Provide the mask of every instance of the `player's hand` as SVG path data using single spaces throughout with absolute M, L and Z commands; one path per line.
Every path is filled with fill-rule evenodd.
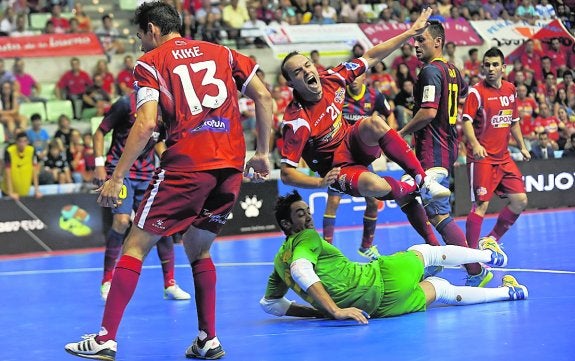
M 332 316 L 336 319 L 341 320 L 348 319 L 352 319 L 356 320 L 359 324 L 368 324 L 368 320 L 370 317 L 368 313 L 360 309 L 353 307 L 345 308 L 337 310 Z
M 14 192 L 13 192 L 9 194 L 9 197 L 14 200 L 19 200 L 19 194 Z
M 104 166 L 96 166 L 95 169 L 95 173 L 93 181 L 93 184 L 98 187 L 101 187 L 104 183 L 107 177 L 106 171 Z
M 427 27 L 429 18 L 432 14 L 432 10 L 431 7 L 427 7 L 427 8 L 423 10 L 418 18 L 413 23 L 410 29 L 416 33 L 413 35 L 419 35 L 423 33 Z
M 340 167 L 335 167 L 328 172 L 325 177 L 321 179 L 320 187 L 323 188 L 328 186 L 335 182 L 339 176 L 341 169 Z
M 121 181 L 114 180 L 114 177 L 105 182 L 102 186 L 95 191 L 100 193 L 97 202 L 100 206 L 105 207 L 111 207 L 115 208 L 121 205 L 121 200 L 119 197 L 123 184 L 123 180 Z
M 35 198 L 38 199 L 42 198 L 43 194 L 38 190 L 39 191 L 35 191 Z
M 478 146 L 473 147 L 473 155 L 475 159 L 482 159 L 486 157 L 488 155 L 484 147 L 480 145 L 476 145 Z
M 530 161 L 531 159 L 531 155 L 529 151 L 525 148 L 523 148 L 520 150 L 522 155 L 523 155 L 525 161 Z
M 252 182 L 258 183 L 266 180 L 270 172 L 270 168 L 269 153 L 258 153 L 256 152 L 252 158 L 248 160 L 245 166 L 244 173 L 244 177 L 250 178 Z

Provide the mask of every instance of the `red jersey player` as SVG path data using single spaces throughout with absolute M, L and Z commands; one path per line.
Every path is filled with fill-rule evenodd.
M 528 161 L 531 157 L 525 145 L 520 128 L 516 90 L 513 84 L 502 79 L 505 69 L 503 53 L 497 48 L 491 48 L 484 55 L 482 65 L 486 79 L 471 88 L 463 109 L 463 131 L 467 139 L 468 157 L 467 161 L 473 207 L 467 218 L 466 227 L 466 237 L 470 247 L 478 248 L 482 222 L 493 193 L 506 197 L 509 201 L 507 205 L 500 213 L 493 229 L 486 238 L 498 241 L 515 222 L 528 203 L 521 173 L 512 159 L 507 147 L 510 133 L 516 141 L 524 158 Z
M 135 21 L 145 54 L 137 61 L 134 73 L 137 96 L 137 108 L 136 121 L 130 131 L 124 151 L 111 177 L 100 189 L 99 204 L 106 207 L 117 207 L 124 178 L 135 160 L 150 139 L 160 112 L 167 132 L 166 149 L 162 156 L 161 161 L 136 213 L 133 226 L 124 244 L 123 253 L 116 266 L 99 334 L 65 346 L 66 351 L 77 356 L 96 359 L 114 360 L 117 348 L 116 335 L 123 313 L 135 290 L 144 259 L 151 248 L 162 236 L 183 233 L 182 240 L 193 272 L 199 332 L 198 336 L 186 351 L 188 358 L 219 359 L 225 354 L 216 336 L 215 325 L 215 299 L 216 279 L 215 268 L 210 255 L 211 244 L 223 226 L 237 198 L 242 180 L 242 170 L 247 175 L 252 168 L 254 181 L 264 179 L 269 173 L 269 138 L 272 116 L 272 98 L 265 86 L 255 74 L 258 67 L 249 57 L 217 44 L 185 39 L 179 34 L 180 20 L 178 12 L 171 5 L 161 2 L 145 2 L 136 9 Z M 255 100 L 258 136 L 256 154 L 244 165 L 246 147 L 244 142 L 237 97 L 238 89 Z

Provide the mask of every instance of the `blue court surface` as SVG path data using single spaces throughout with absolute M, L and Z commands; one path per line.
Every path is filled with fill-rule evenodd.
M 496 287 L 503 273 L 510 273 L 529 288 L 530 300 L 456 307 L 452 306 L 434 306 L 427 311 L 388 319 L 374 319 L 365 327 L 349 321 L 279 318 L 263 313 L 258 303 L 272 268 L 273 255 L 283 240 L 280 235 L 234 239 L 227 238 L 215 243 L 212 254 L 218 273 L 217 325 L 219 337 L 227 353 L 223 360 L 331 360 L 420 360 L 424 361 L 477 360 L 567 361 L 575 359 L 575 246 L 574 241 L 575 209 L 525 213 L 502 240 L 510 260 L 506 269 L 498 270 L 489 286 Z M 81 335 L 98 331 L 104 306 L 99 294 L 103 254 L 99 252 L 4 260 L 0 261 L 0 361 L 77 360 L 62 349 L 65 343 L 79 340 Z M 119 331 L 117 360 L 185 360 L 184 352 L 198 333 L 194 301 L 165 301 L 162 297 L 162 276 L 156 254 L 153 250 L 146 262 L 139 284 Z M 421 241 L 407 223 L 378 227 L 375 241 L 382 253 L 394 253 Z M 354 260 L 363 261 L 356 252 L 361 236 L 361 228 L 337 229 L 335 244 Z M 193 293 L 193 280 L 182 248 L 179 244 L 176 248 L 176 277 L 183 289 Z M 465 273 L 460 269 L 449 269 L 440 274 L 455 284 L 463 284 Z M 491 229 L 496 220 L 492 216 L 484 221 L 483 234 Z M 464 220 L 457 221 L 464 228 Z M 287 298 L 298 298 L 290 293 Z

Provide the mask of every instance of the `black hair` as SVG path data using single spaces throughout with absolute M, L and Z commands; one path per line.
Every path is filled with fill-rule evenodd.
M 446 40 L 445 34 L 445 30 L 441 22 L 440 22 L 436 20 L 432 20 L 428 21 L 429 24 L 427 30 L 429 32 L 433 39 L 439 37 L 442 39 L 441 42 L 441 48 L 443 48 Z
M 147 30 L 149 23 L 152 23 L 160 28 L 161 34 L 163 36 L 172 33 L 180 33 L 181 21 L 178 13 L 174 7 L 166 3 L 158 1 L 153 2 L 146 2 L 142 4 L 136 9 L 133 23 L 138 26 L 140 30 Z
M 41 115 L 39 113 L 35 113 L 31 115 L 30 119 L 31 121 L 38 120 L 42 120 Z
M 504 55 L 502 51 L 498 48 L 497 47 L 493 47 L 491 48 L 485 52 L 484 56 L 484 60 L 487 57 L 499 57 L 502 65 L 504 62 Z
M 289 53 L 288 53 L 281 63 L 280 69 L 282 74 L 285 78 L 285 79 L 289 81 L 290 79 L 290 78 L 289 74 L 285 68 L 285 63 L 292 57 L 296 55 L 302 55 L 297 51 L 293 51 Z
M 276 220 L 279 226 L 285 234 L 285 230 L 282 226 L 281 221 L 284 220 L 290 220 L 291 209 L 291 205 L 296 202 L 301 201 L 302 199 L 301 195 L 295 190 L 283 196 L 278 196 L 274 210 Z
M 29 139 L 28 138 L 27 133 L 24 131 L 20 131 L 16 133 L 15 138 L 17 140 L 23 138 Z

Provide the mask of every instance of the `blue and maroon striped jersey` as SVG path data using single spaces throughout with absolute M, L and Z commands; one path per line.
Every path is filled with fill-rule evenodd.
M 351 94 L 348 85 L 342 110 L 342 114 L 345 120 L 351 125 L 352 125 L 360 119 L 370 115 L 375 111 L 381 114 L 382 116 L 387 117 L 391 114 L 391 108 L 384 94 L 381 93 L 374 88 L 363 85 L 362 91 L 356 95 Z
M 136 95 L 134 91 L 130 94 L 122 97 L 115 102 L 107 113 L 98 128 L 105 134 L 112 131 L 112 141 L 107 154 L 106 165 L 105 165 L 108 175 L 111 175 L 119 160 L 124 150 L 125 146 L 130 130 L 136 119 Z M 160 138 L 159 132 L 155 131 L 141 154 L 134 163 L 130 169 L 129 174 L 129 179 L 134 180 L 151 180 L 155 169 L 154 147 Z
M 460 98 L 467 97 L 468 87 L 457 68 L 452 64 L 447 63 L 444 59 L 437 58 L 425 66 L 419 74 L 414 90 L 415 105 L 414 114 L 421 108 L 434 108 L 438 110 L 434 119 L 427 125 L 414 134 L 416 154 L 424 169 L 435 167 L 443 167 L 451 171 L 458 154 L 458 134 L 456 128 L 458 116 L 458 106 Z

